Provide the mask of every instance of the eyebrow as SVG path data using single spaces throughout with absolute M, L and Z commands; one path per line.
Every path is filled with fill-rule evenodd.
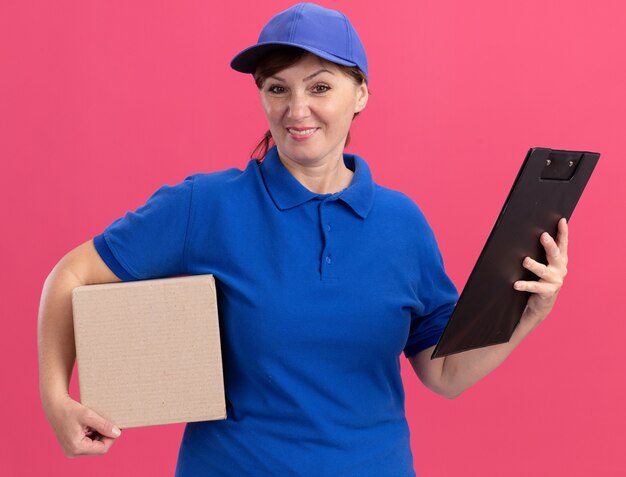
M 331 74 L 335 74 L 333 72 L 327 69 L 321 69 L 316 72 L 304 78 L 303 81 L 304 82 L 309 80 L 323 72 L 327 72 Z M 271 78 L 274 78 L 281 81 L 286 82 L 286 80 L 278 76 L 272 75 Z

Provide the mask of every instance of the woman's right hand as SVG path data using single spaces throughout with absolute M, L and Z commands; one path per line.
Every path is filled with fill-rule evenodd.
M 84 455 L 99 455 L 106 454 L 121 432 L 114 424 L 99 415 L 91 409 L 74 400 L 68 394 L 45 404 L 44 410 L 56 436 L 63 449 L 65 456 L 72 458 Z

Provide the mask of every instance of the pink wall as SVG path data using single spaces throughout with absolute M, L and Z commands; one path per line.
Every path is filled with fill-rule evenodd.
M 372 93 L 368 107 L 355 123 L 350 150 L 367 159 L 379 184 L 405 191 L 421 206 L 435 230 L 451 277 L 462 289 L 526 152 L 532 146 L 600 151 L 603 155 L 570 223 L 570 272 L 552 314 L 497 371 L 451 402 L 424 389 L 402 357 L 416 470 L 422 476 L 626 476 L 625 436 L 626 420 L 626 329 L 621 278 L 626 264 L 624 249 L 626 75 L 625 9 L 621 1 L 415 1 L 326 1 L 322 4 L 346 12 L 360 33 L 369 55 Z M 143 203 L 159 185 L 175 183 L 194 172 L 246 166 L 248 154 L 265 129 L 264 116 L 251 77 L 232 71 L 227 64 L 233 55 L 256 40 L 260 28 L 271 15 L 291 5 L 288 1 L 249 2 L 151 1 L 8 1 L 0 6 L 0 199 L 3 227 L 0 251 L 3 265 L 0 346 L 3 383 L 0 448 L 3 475 L 107 476 L 112 475 L 172 475 L 183 425 L 128 429 L 106 457 L 65 459 L 46 420 L 38 399 L 36 325 L 41 287 L 52 267 L 66 252 L 102 231 L 114 219 Z

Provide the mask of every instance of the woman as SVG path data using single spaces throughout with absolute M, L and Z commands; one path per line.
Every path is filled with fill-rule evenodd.
M 163 186 L 140 208 L 114 221 L 103 233 L 64 256 L 45 282 L 40 317 L 41 402 L 67 456 L 106 453 L 120 433 L 112 424 L 70 398 L 67 390 L 74 360 L 70 296 L 72 288 L 84 284 L 155 278 L 174 275 L 213 273 L 217 282 L 228 419 L 221 421 L 187 423 L 177 463 L 177 475 L 250 476 L 414 476 L 399 359 L 403 351 L 423 383 L 435 392 L 452 399 L 497 367 L 521 340 L 549 314 L 566 272 L 567 224 L 561 219 L 556 243 L 547 233 L 541 236 L 549 260 L 546 266 L 527 257 L 522 265 L 537 274 L 540 281 L 515 283 L 517 289 L 533 292 L 511 342 L 433 360 L 429 358 L 459 295 L 445 272 L 435 238 L 419 208 L 404 194 L 375 184 L 365 159 L 345 152 L 351 122 L 368 104 L 367 61 L 360 39 L 344 14 L 308 3 L 293 6 L 272 18 L 262 31 L 258 43 L 237 55 L 230 64 L 237 71 L 254 74 L 270 129 L 259 146 L 260 157 L 250 160 L 245 170 L 233 168 L 212 173 L 191 175 L 175 186 Z

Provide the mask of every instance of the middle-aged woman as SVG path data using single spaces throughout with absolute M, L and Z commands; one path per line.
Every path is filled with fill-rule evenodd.
M 532 294 L 510 342 L 431 360 L 430 356 L 459 297 L 445 270 L 433 232 L 416 204 L 406 195 L 375 183 L 364 158 L 344 151 L 353 119 L 365 108 L 368 100 L 368 66 L 364 48 L 350 21 L 342 13 L 304 2 L 275 15 L 262 30 L 258 43 L 238 54 L 230 64 L 237 71 L 253 74 L 270 129 L 245 168 L 193 174 L 174 186 L 163 185 L 139 208 L 114 221 L 102 233 L 68 253 L 53 269 L 44 286 L 40 311 L 39 338 L 42 403 L 66 456 L 105 454 L 121 433 L 114 425 L 69 397 L 68 389 L 74 358 L 70 290 L 84 284 L 137 280 L 188 274 L 214 274 L 217 286 L 227 406 L 227 420 L 187 423 L 176 466 L 178 476 L 414 476 L 399 359 L 404 352 L 420 380 L 435 392 L 452 399 L 494 369 L 551 310 L 567 270 L 567 224 L 560 220 L 556 242 L 546 232 L 540 236 L 549 262 L 543 265 L 528 257 L 520 265 L 534 272 L 540 280 L 517 282 L 515 288 Z

